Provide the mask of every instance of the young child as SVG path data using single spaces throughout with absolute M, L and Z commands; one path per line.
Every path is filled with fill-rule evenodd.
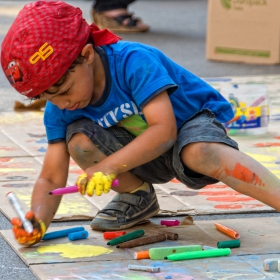
M 129 228 L 141 221 L 154 215 L 160 210 L 152 183 L 165 183 L 175 178 L 194 190 L 221 181 L 237 191 L 257 199 L 280 211 L 280 184 L 279 179 L 256 161 L 239 151 L 237 143 L 228 137 L 222 124 L 234 117 L 230 104 L 214 89 L 197 77 L 171 60 L 158 50 L 152 47 L 138 43 L 119 41 L 119 37 L 106 30 L 100 30 L 94 25 L 89 26 L 82 17 L 81 11 L 63 2 L 49 1 L 38 1 L 25 6 L 19 14 L 5 37 L 1 49 L 1 65 L 13 87 L 28 98 L 47 100 L 44 119 L 48 141 L 48 146 L 42 169 L 33 191 L 31 211 L 27 213 L 27 218 L 33 222 L 34 230 L 30 235 L 23 229 L 20 221 L 16 217 L 12 221 L 15 237 L 20 244 L 28 246 L 39 242 L 51 222 L 60 203 L 61 197 L 48 195 L 51 190 L 66 186 L 70 155 L 85 172 L 77 181 L 80 192 L 91 196 L 109 192 L 112 181 L 117 178 L 120 186 L 113 188 L 118 193 L 108 205 L 100 211 L 91 223 L 92 230 L 117 230 Z

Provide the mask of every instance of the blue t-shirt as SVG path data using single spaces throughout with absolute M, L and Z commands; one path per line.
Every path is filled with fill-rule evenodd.
M 44 117 L 44 123 L 46 127 L 47 137 L 49 142 L 55 142 L 59 139 L 65 139 L 66 129 L 68 125 L 76 120 L 86 117 L 93 120 L 105 129 L 114 125 L 118 125 L 122 126 L 135 135 L 138 135 L 147 128 L 142 109 L 150 100 L 163 91 L 167 90 L 172 104 L 176 119 L 177 126 L 178 130 L 184 122 L 200 111 L 207 108 L 213 112 L 218 120 L 223 123 L 228 121 L 233 118 L 233 113 L 230 105 L 221 94 L 205 82 L 170 59 L 157 49 L 143 44 L 132 42 L 119 41 L 118 43 L 96 48 L 104 64 L 106 79 L 106 84 L 105 89 L 101 97 L 97 102 L 82 109 L 78 109 L 73 111 L 61 110 L 56 106 L 47 101 Z

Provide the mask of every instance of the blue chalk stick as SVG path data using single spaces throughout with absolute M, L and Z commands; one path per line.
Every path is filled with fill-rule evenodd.
M 66 229 L 52 232 L 45 234 L 43 238 L 41 239 L 44 240 L 49 240 L 68 236 L 69 233 L 77 232 L 86 230 L 83 228 L 85 227 L 76 227 L 74 228 Z
M 82 239 L 86 239 L 88 237 L 88 233 L 85 229 L 84 231 L 75 232 L 68 234 L 68 239 L 71 241 Z

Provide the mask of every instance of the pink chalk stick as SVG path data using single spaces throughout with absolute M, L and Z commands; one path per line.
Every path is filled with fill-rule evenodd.
M 78 186 L 68 186 L 70 187 L 60 188 L 56 189 L 48 193 L 51 195 L 61 195 L 73 193 L 79 192 L 78 190 Z M 119 183 L 117 179 L 115 179 L 112 183 L 111 187 L 115 187 L 119 185 Z
M 174 226 L 178 226 L 180 224 L 179 220 L 161 220 L 161 225 L 166 225 L 168 227 Z
M 265 96 L 262 96 L 260 97 L 251 104 L 250 107 L 255 107 L 262 103 L 266 98 Z

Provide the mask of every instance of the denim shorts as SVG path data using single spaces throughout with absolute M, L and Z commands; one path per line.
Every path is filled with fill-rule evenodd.
M 238 150 L 238 144 L 228 136 L 224 127 L 215 117 L 213 113 L 206 108 L 195 115 L 183 124 L 178 133 L 177 139 L 174 146 L 162 155 L 152 161 L 130 170 L 134 174 L 140 179 L 146 182 L 154 184 L 158 183 L 166 183 L 175 178 L 190 188 L 195 189 L 199 189 L 209 184 L 213 184 L 218 182 L 216 179 L 196 173 L 184 166 L 180 158 L 180 153 L 183 147 L 190 143 L 203 142 L 211 142 L 222 143 L 232 147 Z M 93 143 L 97 147 L 107 156 L 108 156 L 119 150 L 133 140 L 136 137 L 123 128 L 116 126 L 105 129 L 100 126 L 93 121 L 85 118 L 76 121 L 68 126 L 66 136 L 66 145 L 75 133 L 84 133 Z

